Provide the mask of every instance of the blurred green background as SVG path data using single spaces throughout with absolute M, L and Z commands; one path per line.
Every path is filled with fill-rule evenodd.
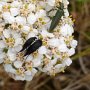
M 25 82 L 19 81 L 15 81 L 8 76 L 7 73 L 4 72 L 3 68 L 0 68 L 0 90 L 90 90 L 90 0 L 69 0 L 70 2 L 69 9 L 70 13 L 73 17 L 75 20 L 75 34 L 74 32 L 75 37 L 78 41 L 78 46 L 76 50 L 76 54 L 72 57 L 73 63 L 71 66 L 66 69 L 65 73 L 61 73 L 55 76 L 56 77 L 51 77 L 44 74 L 39 74 L 30 82 L 23 81 Z

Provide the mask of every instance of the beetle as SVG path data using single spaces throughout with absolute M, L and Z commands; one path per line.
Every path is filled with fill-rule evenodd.
M 52 20 L 49 30 L 49 32 L 53 32 L 56 27 L 58 24 L 62 16 L 64 16 L 64 9 L 63 11 L 64 7 L 63 3 L 61 3 L 60 6 L 57 11 L 55 15 Z
M 25 51 L 24 57 L 25 56 L 26 56 L 34 52 L 38 49 L 40 49 L 38 48 L 42 46 L 42 40 L 41 40 L 36 37 L 32 37 L 28 39 L 23 46 L 22 50 L 19 51 L 21 52 Z
M 38 48 L 42 46 L 42 42 L 39 38 L 39 40 L 37 40 L 31 45 L 30 46 L 26 51 L 27 52 L 23 55 L 25 56 L 30 54 L 34 52 L 38 49 L 40 49 Z
M 37 38 L 36 37 L 32 37 L 28 39 L 23 46 L 22 50 L 19 52 L 21 52 L 28 48 Z

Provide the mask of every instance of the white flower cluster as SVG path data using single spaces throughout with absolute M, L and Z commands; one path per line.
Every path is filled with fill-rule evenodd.
M 77 45 L 77 42 L 74 38 L 72 34 L 74 33 L 73 24 L 72 18 L 69 17 L 68 8 L 67 10 L 69 2 L 66 0 L 0 0 L 0 63 L 2 63 L 6 72 L 9 73 L 10 76 L 16 80 L 25 80 L 30 81 L 35 75 L 38 71 L 44 72 L 50 75 L 55 75 L 56 73 L 63 72 L 66 67 L 71 65 L 72 61 L 70 58 L 75 52 L 75 49 Z M 31 37 L 37 37 L 41 39 L 43 43 L 41 47 L 30 55 L 24 57 L 24 52 L 19 52 L 22 48 L 23 44 Z M 59 3 L 63 3 L 64 5 L 64 15 L 61 19 L 60 22 L 52 33 L 51 33 L 48 31 L 52 20 L 52 18 L 55 14 Z

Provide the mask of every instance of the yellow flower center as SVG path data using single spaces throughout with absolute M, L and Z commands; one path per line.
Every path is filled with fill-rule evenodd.
M 6 38 L 6 42 L 9 47 L 13 47 L 15 42 L 15 39 L 13 38 Z

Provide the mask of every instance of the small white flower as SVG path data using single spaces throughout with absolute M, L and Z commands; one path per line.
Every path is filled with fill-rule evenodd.
M 36 36 L 35 33 L 31 32 L 33 33 L 29 33 L 27 39 L 32 38 L 30 37 L 35 37 Z
M 59 64 L 55 65 L 55 73 L 58 73 L 63 71 L 64 69 L 64 65 L 62 64 Z
M 76 40 L 72 40 L 70 44 L 72 48 L 76 48 L 78 42 Z
M 41 65 L 41 61 L 43 56 L 42 55 L 38 55 L 37 57 L 32 60 L 33 64 L 33 67 L 39 67 Z
M 2 6 L 4 5 L 0 4 L 0 11 L 2 11 Z
M 55 38 L 51 39 L 48 41 L 48 43 L 50 46 L 58 47 L 60 43 L 59 44 L 59 39 Z
M 33 29 L 33 31 L 32 32 L 36 34 L 34 35 L 38 35 L 38 33 L 39 33 L 37 29 Z
M 54 66 L 56 67 L 55 68 L 57 72 L 60 72 L 60 69 L 64 68 L 64 65 L 62 64 L 58 64 Z
M 70 66 L 72 62 L 73 61 L 69 58 L 68 58 L 64 60 L 63 60 L 62 64 L 66 66 Z
M 50 18 L 46 17 L 45 16 L 44 21 L 47 25 L 48 22 L 50 22 Z
M 22 38 L 18 38 L 14 40 L 16 41 L 15 42 L 14 46 L 22 45 L 23 43 L 23 42 Z
M 14 49 L 17 53 L 18 52 L 22 49 L 22 45 L 17 45 L 19 46 L 15 46 Z
M 51 6 L 48 4 L 47 6 L 46 4 L 45 10 L 48 11 L 52 10 L 53 6 Z
M 5 71 L 11 73 L 15 74 L 16 70 L 13 68 L 11 64 L 5 64 L 4 67 Z
M 25 80 L 27 81 L 31 81 L 33 78 L 33 76 L 29 75 L 25 75 Z
M 26 71 L 25 72 L 26 75 L 31 75 L 31 71 L 28 70 Z
M 67 52 L 68 48 L 67 48 L 66 44 L 61 44 L 60 46 L 59 44 L 58 50 L 61 52 Z
M 35 11 L 35 4 L 31 4 L 31 2 L 28 6 L 28 9 L 31 11 Z
M 7 55 L 11 61 L 15 61 L 16 59 L 16 55 L 15 51 L 14 51 L 11 49 L 9 49 L 7 53 Z
M 14 31 L 11 31 L 12 37 L 15 39 L 21 38 L 21 34 Z
M 43 17 L 47 16 L 46 15 L 46 11 L 41 9 L 40 11 L 36 12 L 35 16 L 36 16 L 37 19 Z
M 37 72 L 37 71 L 34 67 L 31 72 L 32 72 L 32 76 L 34 76 Z
M 44 8 L 46 7 L 46 3 L 42 1 L 41 2 L 40 0 L 39 5 Z
M 18 1 L 14 1 L 11 3 L 11 7 L 20 7 L 22 3 Z
M 33 68 L 31 71 L 26 71 L 25 74 L 25 80 L 30 81 L 32 80 L 34 76 L 37 72 L 37 70 Z
M 0 60 L 4 58 L 5 56 L 6 55 L 2 52 L 1 54 L 0 52 Z
M 6 55 L 2 52 L 1 54 L 0 52 L 0 64 L 3 63 L 5 56 Z
M 17 8 L 10 8 L 11 15 L 13 16 L 17 16 L 19 13 L 19 9 Z
M 42 71 L 47 73 L 49 70 L 50 72 L 53 66 L 48 66 L 48 65 L 44 67 Z
M 55 0 L 47 0 L 47 2 L 50 6 L 54 6 L 55 4 Z
M 37 34 L 33 32 L 30 32 L 27 37 L 27 39 L 31 38 L 32 37 L 36 37 Z
M 38 30 L 37 29 L 33 29 L 33 31 L 30 31 L 27 36 L 26 39 L 26 40 L 32 37 L 36 37 L 38 34 Z
M 40 66 L 41 62 L 42 61 L 38 58 L 37 58 L 33 60 L 33 66 L 36 67 Z
M 15 18 L 9 14 L 11 13 L 9 12 L 4 12 L 3 15 L 3 17 L 5 21 L 5 23 L 10 23 L 11 24 L 15 22 Z
M 6 29 L 3 31 L 4 38 L 5 37 L 6 38 L 10 38 L 11 31 Z
M 45 28 L 42 28 L 41 36 L 42 35 L 44 37 L 54 37 L 54 35 L 53 34 L 48 32 L 48 31 L 45 30 Z
M 5 48 L 6 46 L 5 42 L 2 40 L 0 42 L 0 48 Z
M 10 12 L 3 12 L 3 14 L 2 15 L 5 20 L 9 18 L 10 16 Z
M 17 16 L 15 19 L 15 20 L 18 24 L 25 25 L 26 23 L 26 18 L 21 16 Z
M 30 27 L 28 26 L 23 26 L 22 31 L 23 33 L 28 34 L 30 30 Z
M 9 24 L 11 24 L 15 22 L 15 18 L 12 16 L 10 16 L 7 20 Z
M 68 17 L 69 15 L 69 13 L 67 9 L 64 9 L 64 13 L 65 17 Z
M 64 8 L 68 8 L 67 7 L 69 3 L 69 1 L 67 0 L 62 0 L 63 4 L 64 4 Z
M 63 67 L 65 66 L 62 64 L 58 64 L 56 65 L 55 66 L 56 70 L 59 70 Z
M 15 75 L 14 79 L 17 80 L 25 81 L 23 80 L 25 80 L 25 76 L 21 76 Z
M 15 60 L 14 65 L 16 68 L 20 68 L 21 67 L 23 63 L 20 61 L 16 61 Z
M 47 48 L 45 46 L 41 46 L 38 50 L 38 53 L 41 54 L 46 54 L 47 52 Z
M 68 55 L 71 56 L 75 54 L 75 50 L 76 49 L 72 48 L 68 50 Z
M 52 60 L 51 60 L 50 64 L 53 65 L 55 65 L 57 62 L 57 58 L 56 58 Z
M 60 44 L 65 44 L 64 38 L 65 39 L 64 37 L 60 37 L 59 40 Z
M 64 24 L 66 25 L 62 25 L 60 29 L 60 32 L 62 36 L 71 36 L 73 32 L 74 32 L 73 27 L 68 24 Z
M 26 62 L 29 62 L 33 60 L 33 57 L 34 56 L 30 55 L 26 58 Z
M 27 18 L 28 23 L 31 25 L 35 23 L 36 21 L 37 20 L 35 15 L 34 14 L 30 14 Z
M 55 11 L 52 11 L 48 14 L 53 17 L 54 15 L 55 17 L 55 15 L 57 11 L 58 10 L 53 10 Z

